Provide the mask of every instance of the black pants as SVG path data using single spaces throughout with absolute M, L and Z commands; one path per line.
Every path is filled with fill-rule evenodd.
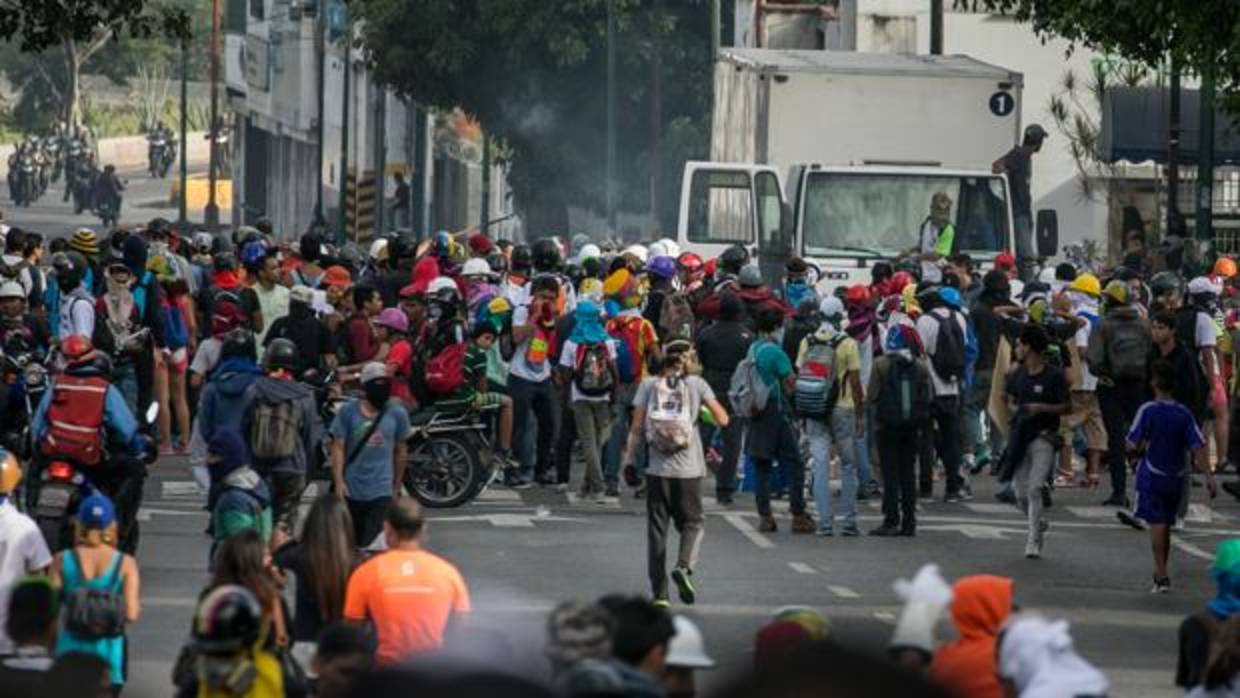
M 391 497 L 384 497 L 373 500 L 362 500 L 346 499 L 346 504 L 352 519 L 355 541 L 355 545 L 360 548 L 364 548 L 370 545 L 383 529 L 383 525 L 391 502 Z
M 557 394 L 558 398 L 556 408 L 560 416 L 558 437 L 555 449 L 554 457 L 556 473 L 556 480 L 558 484 L 567 484 L 570 480 L 571 470 L 572 448 L 574 443 L 577 439 L 574 416 L 568 399 L 569 395 L 569 386 L 565 385 Z
M 1112 497 L 1126 497 L 1127 466 L 1125 447 L 1126 435 L 1145 397 L 1145 387 L 1139 382 L 1122 381 L 1113 386 L 1098 385 L 1097 393 L 1108 439 L 1107 463 L 1111 481 Z
M 668 583 L 666 564 L 669 521 L 680 535 L 676 565 L 691 570 L 695 569 L 704 531 L 704 522 L 701 487 L 703 478 L 665 478 L 647 475 L 647 514 L 648 572 L 653 598 L 666 600 Z
M 557 392 L 551 380 L 540 382 L 527 381 L 515 375 L 509 375 L 509 389 L 514 405 L 514 443 L 521 443 L 520 438 L 529 427 L 528 422 L 531 413 L 536 417 L 538 425 L 533 458 L 528 452 L 518 453 L 524 475 L 528 477 L 532 473 L 539 478 L 550 472 L 552 465 L 552 450 L 556 440 L 559 413 Z
M 910 446 L 917 441 L 917 433 L 885 431 L 881 430 L 877 433 L 880 464 L 883 480 L 882 510 L 884 518 L 884 525 L 911 530 L 915 527 L 915 515 L 917 494 L 914 467 L 916 450 Z
M 935 447 L 938 458 L 943 462 L 946 475 L 946 493 L 951 494 L 959 492 L 964 482 L 960 472 L 961 450 L 961 404 L 958 396 L 941 396 L 934 399 L 932 414 L 937 431 L 935 442 Z
M 737 475 L 743 438 L 745 431 L 745 424 L 742 419 L 734 417 L 727 427 L 721 428 L 702 424 L 701 429 L 702 443 L 708 449 L 715 433 L 720 433 L 722 442 L 721 459 L 716 475 L 716 497 L 730 496 L 734 494 L 737 488 Z M 719 398 L 728 412 L 733 413 L 725 395 Z
M 755 502 L 760 516 L 771 516 L 770 495 L 770 480 L 775 462 L 779 462 L 786 474 L 788 481 L 790 512 L 795 515 L 805 513 L 805 469 L 799 445 L 799 437 L 795 425 L 785 419 L 778 442 L 778 448 L 774 459 L 760 458 L 753 458 L 756 478 L 755 489 Z
M 935 431 L 932 424 L 928 424 L 914 433 L 912 442 L 915 446 L 918 465 L 918 476 L 921 493 L 930 496 L 933 492 L 933 477 L 935 466 Z

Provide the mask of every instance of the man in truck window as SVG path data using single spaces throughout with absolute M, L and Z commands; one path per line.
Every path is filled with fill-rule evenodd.
M 1015 244 L 1021 281 L 1029 281 L 1035 259 L 1032 235 L 1032 216 L 1030 183 L 1031 177 L 1031 159 L 1033 154 L 1040 151 L 1043 142 L 1048 134 L 1039 124 L 1031 124 L 1025 129 L 1021 145 L 1015 147 L 992 164 L 993 174 L 1008 174 L 1014 225 Z
M 955 229 L 951 222 L 952 199 L 945 192 L 937 192 L 931 197 L 930 214 L 921 226 L 919 256 L 922 271 L 921 280 L 926 283 L 941 284 L 943 279 L 939 261 L 953 252 Z

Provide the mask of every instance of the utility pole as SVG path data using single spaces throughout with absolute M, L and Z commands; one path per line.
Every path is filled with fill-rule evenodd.
M 339 197 L 338 228 L 336 236 L 337 244 L 344 244 L 346 239 L 347 217 L 348 156 L 350 105 L 351 62 L 350 58 L 351 28 L 346 27 L 342 44 L 343 48 L 342 68 L 343 72 L 343 85 L 341 103 L 342 119 L 339 176 Z
M 1215 68 L 1214 53 L 1209 53 L 1201 68 L 1200 105 L 1200 118 L 1195 231 L 1198 241 L 1210 240 L 1213 236 L 1212 225 L 1212 207 L 1214 160 L 1215 100 Z
M 180 184 L 178 208 L 179 208 L 178 223 L 183 228 L 188 223 L 187 210 L 187 191 L 188 181 L 187 162 L 188 158 L 187 147 L 187 130 L 188 126 L 187 111 L 188 42 L 182 39 L 181 48 L 180 118 L 179 128 L 180 132 Z
M 930 53 L 933 55 L 941 55 L 943 52 L 943 41 L 944 5 L 943 0 L 931 0 L 930 19 Z
M 712 63 L 717 60 L 721 44 L 722 21 L 721 20 L 721 0 L 710 0 L 710 27 L 711 37 Z
M 373 81 L 371 86 L 378 91 L 377 103 L 375 113 L 375 135 L 374 139 L 375 161 L 375 172 L 375 237 L 379 236 L 386 232 L 385 207 L 386 133 L 387 90 Z
M 656 228 L 661 228 L 659 215 L 661 207 L 662 165 L 661 137 L 662 127 L 662 60 L 661 51 L 663 38 L 656 29 L 652 37 L 654 58 L 651 62 L 651 108 L 650 112 L 651 148 L 649 183 L 649 205 L 651 218 L 655 223 Z M 663 9 L 663 0 L 654 0 L 653 13 L 657 22 L 662 19 Z
M 480 232 L 487 235 L 489 227 L 488 223 L 491 218 L 491 188 L 492 184 L 491 177 L 491 139 L 484 129 L 482 136 L 483 140 L 482 161 L 481 219 Z
M 212 30 L 210 42 L 210 109 L 208 134 L 209 142 L 208 200 L 204 212 L 204 220 L 210 231 L 215 232 L 219 225 L 219 210 L 216 198 L 216 189 L 218 178 L 218 139 L 219 133 L 218 94 L 219 66 L 220 0 L 212 0 Z
M 315 203 L 312 227 L 321 231 L 326 225 L 323 207 L 324 128 L 325 116 L 325 92 L 327 11 L 325 2 L 318 13 L 315 24 L 316 28 L 315 45 L 318 59 L 317 106 L 316 130 L 317 134 L 316 155 L 316 176 Z
M 1164 235 L 1171 229 L 1173 215 L 1178 209 L 1179 193 L 1179 160 L 1181 129 L 1181 68 L 1178 60 L 1173 53 L 1170 60 L 1169 91 L 1169 120 L 1167 170 L 1167 184 L 1168 200 L 1166 224 Z
M 607 67 L 606 144 L 605 204 L 607 223 L 610 235 L 615 235 L 616 214 L 615 207 L 616 124 L 617 95 L 615 82 L 616 76 L 616 42 L 617 26 L 615 14 L 615 0 L 607 0 L 607 29 L 606 62 Z

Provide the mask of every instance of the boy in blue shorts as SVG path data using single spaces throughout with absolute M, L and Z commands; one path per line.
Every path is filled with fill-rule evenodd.
M 1210 498 L 1216 496 L 1217 488 L 1213 474 L 1208 468 L 1205 441 L 1189 409 L 1172 397 L 1175 381 L 1175 369 L 1168 361 L 1158 360 L 1151 367 L 1151 383 L 1155 398 L 1141 406 L 1126 439 L 1130 454 L 1141 457 L 1136 472 L 1136 516 L 1149 524 L 1155 570 L 1151 593 L 1166 593 L 1171 589 L 1167 568 L 1170 544 L 1170 528 L 1175 522 L 1181 499 L 1185 494 L 1185 470 L 1188 452 L 1192 451 L 1197 469 L 1205 474 Z

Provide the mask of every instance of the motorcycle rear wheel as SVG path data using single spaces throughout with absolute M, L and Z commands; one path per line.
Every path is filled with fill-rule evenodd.
M 452 508 L 460 506 L 472 500 L 485 484 L 489 474 L 482 464 L 476 444 L 464 433 L 435 435 L 412 446 L 409 453 L 404 481 L 405 486 L 420 503 L 429 508 Z

